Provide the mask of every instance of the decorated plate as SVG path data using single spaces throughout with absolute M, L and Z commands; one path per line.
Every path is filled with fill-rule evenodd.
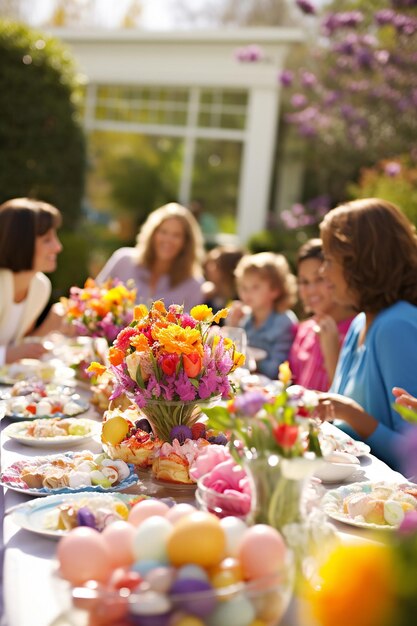
M 123 490 L 135 485 L 139 481 L 134 466 L 119 460 L 114 461 L 104 454 L 94 455 L 88 451 L 79 451 L 50 456 L 25 458 L 16 462 L 3 471 L 0 477 L 0 484 L 17 492 L 35 496 L 42 496 L 56 494 L 70 494 L 78 492 L 101 492 L 106 493 Z M 107 477 L 113 473 L 113 480 Z M 72 482 L 73 486 L 68 486 Z
M 63 506 L 87 507 L 95 513 L 95 519 L 100 523 L 102 517 L 112 517 L 112 521 L 126 519 L 126 514 L 136 502 L 149 496 L 140 496 L 125 494 L 115 494 L 89 493 L 80 492 L 69 495 L 49 495 L 44 498 L 33 500 L 17 506 L 11 513 L 13 522 L 21 528 L 54 539 L 59 539 L 70 531 L 66 529 L 58 530 L 59 506 Z M 99 508 L 98 516 L 96 512 Z
M 328 447 L 329 451 L 345 452 L 357 457 L 369 454 L 371 450 L 370 446 L 361 441 L 356 440 L 341 431 L 337 434 L 332 431 L 331 433 L 320 433 L 320 442 L 325 448 Z
M 26 380 L 30 378 L 35 377 L 46 383 L 56 381 L 70 380 L 74 378 L 74 370 L 66 366 L 59 362 L 47 361 L 40 361 L 36 359 L 22 359 L 12 364 L 0 366 L 0 384 L 5 385 L 12 385 L 20 381 Z
M 42 399 L 45 401 L 42 405 L 39 401 L 31 401 L 26 397 L 21 397 L 25 400 L 18 404 L 19 397 L 14 398 L 6 401 L 6 416 L 15 420 L 33 420 L 45 418 L 67 418 L 76 416 L 86 412 L 90 408 L 90 404 L 81 398 L 77 393 L 67 397 L 64 402 L 59 401 L 59 403 L 50 402 L 48 398 Z
M 410 483 L 399 484 L 380 482 L 362 482 L 343 486 L 327 492 L 322 501 L 322 508 L 328 516 L 335 520 L 361 528 L 391 530 L 397 528 L 401 523 L 407 511 L 417 510 L 417 485 Z
M 31 421 L 21 421 L 11 424 L 3 431 L 6 436 L 23 444 L 33 447 L 70 447 L 81 443 L 100 434 L 101 428 L 101 423 L 89 419 L 81 418 L 67 418 L 65 419 L 53 418 L 45 420 L 43 419 L 35 419 Z M 66 435 L 59 432 L 64 424 L 69 426 Z

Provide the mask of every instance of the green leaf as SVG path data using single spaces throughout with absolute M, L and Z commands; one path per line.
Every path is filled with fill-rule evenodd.
M 209 419 L 208 426 L 217 430 L 230 429 L 233 427 L 233 421 L 228 412 L 224 407 L 220 407 L 216 406 L 211 408 L 202 408 L 202 412 L 207 415 Z
M 139 387 L 143 389 L 145 388 L 145 386 L 142 375 L 141 374 L 140 365 L 138 365 L 136 372 L 136 381 Z

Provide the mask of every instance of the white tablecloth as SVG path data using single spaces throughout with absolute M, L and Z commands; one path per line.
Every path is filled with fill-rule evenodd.
M 4 543 L 5 547 L 4 580 L 5 620 L 1 626 L 50 626 L 54 620 L 62 611 L 62 597 L 57 596 L 52 580 L 52 572 L 55 566 L 54 557 L 56 546 L 56 541 L 17 528 L 8 512 L 10 508 L 30 499 L 26 496 L 6 489 L 4 497 L 5 514 L 4 525 Z M 369 480 L 375 481 L 402 482 L 405 478 L 374 457 L 370 455 L 361 458 L 361 469 Z M 1 433 L 1 469 L 6 468 L 22 455 L 29 456 L 54 453 L 51 449 L 45 450 L 21 445 L 7 438 Z M 357 538 L 368 539 L 367 531 L 339 523 L 335 524 L 342 538 L 347 541 Z M 168 495 L 159 488 L 145 484 L 148 494 L 150 489 L 155 496 Z M 101 449 L 100 444 L 90 439 L 88 448 L 98 453 Z M 2 427 L 8 424 L 10 420 L 4 419 L 1 423 Z

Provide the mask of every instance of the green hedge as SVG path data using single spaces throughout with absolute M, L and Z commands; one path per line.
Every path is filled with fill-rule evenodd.
M 84 181 L 85 161 L 85 141 L 83 131 L 77 115 L 75 72 L 69 52 L 57 41 L 18 23 L 0 20 L 0 202 L 13 197 L 28 196 L 51 202 L 63 212 L 65 228 L 73 228 L 80 216 Z

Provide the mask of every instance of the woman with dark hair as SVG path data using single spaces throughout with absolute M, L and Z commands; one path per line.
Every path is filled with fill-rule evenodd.
M 10 363 L 22 358 L 37 358 L 45 351 L 41 344 L 35 342 L 19 343 L 19 340 L 29 333 L 42 335 L 48 328 L 48 323 L 32 332 L 36 321 L 48 303 L 51 291 L 51 284 L 44 272 L 52 272 L 56 269 L 57 257 L 62 247 L 55 230 L 61 225 L 61 214 L 54 206 L 40 201 L 24 198 L 17 198 L 3 203 L 0 207 L 0 363 Z
M 393 387 L 400 387 L 408 390 L 412 395 L 417 396 L 417 237 L 414 227 L 395 205 L 380 199 L 372 198 L 348 203 L 328 212 L 321 225 L 321 234 L 325 259 L 323 274 L 333 291 L 335 300 L 341 304 L 354 307 L 359 313 L 352 323 L 344 342 L 331 389 L 336 395 L 324 396 L 320 409 L 322 418 L 338 418 L 342 420 L 341 427 L 351 435 L 368 443 L 374 454 L 396 469 L 399 465 L 397 449 L 409 426 L 393 408 Z
M 202 281 L 201 265 L 204 252 L 202 234 L 197 222 L 189 210 L 176 203 L 170 203 L 150 213 L 137 236 L 137 244 L 135 248 L 124 247 L 115 251 L 96 278 L 96 282 L 102 282 L 111 277 L 120 279 L 124 282 L 130 279 L 134 279 L 137 290 L 137 302 L 149 303 L 153 300 L 163 299 L 166 306 L 173 304 L 183 304 L 187 311 L 204 300 L 201 289 Z
M 316 238 L 308 240 L 299 250 L 297 257 L 297 276 L 299 297 L 305 311 L 310 317 L 298 325 L 296 335 L 289 354 L 289 361 L 294 382 L 307 388 L 319 391 L 328 391 L 335 372 L 341 345 L 347 332 L 354 315 L 353 308 L 336 303 L 332 292 L 323 277 L 321 270 L 324 259 L 321 239 Z

